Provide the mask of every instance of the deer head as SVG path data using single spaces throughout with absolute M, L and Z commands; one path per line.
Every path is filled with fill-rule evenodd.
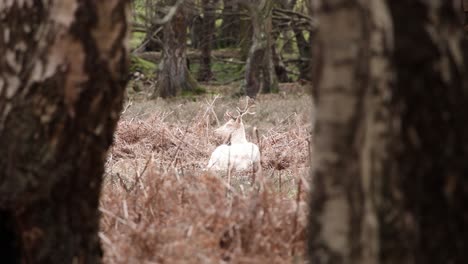
M 224 125 L 220 127 L 215 130 L 215 135 L 220 136 L 223 140 L 224 143 L 239 144 L 247 143 L 245 133 L 245 129 L 244 125 L 242 121 L 242 117 L 247 114 L 251 114 L 252 115 L 256 113 L 249 110 L 254 107 L 253 101 L 246 97 L 246 103 L 243 109 L 237 107 L 236 112 L 237 110 L 237 115 L 235 115 L 230 112 L 229 111 L 225 113 L 225 118 L 227 121 Z

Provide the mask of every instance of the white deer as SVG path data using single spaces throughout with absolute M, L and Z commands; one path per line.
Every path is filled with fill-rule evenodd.
M 262 180 L 261 175 L 260 152 L 257 145 L 247 141 L 245 133 L 245 128 L 242 119 L 243 116 L 247 114 L 256 114 L 248 111 L 252 106 L 249 105 L 247 97 L 247 106 L 242 110 L 237 108 L 238 115 L 234 116 L 228 111 L 225 116 L 230 119 L 223 125 L 215 130 L 215 135 L 222 137 L 225 143 L 217 147 L 213 152 L 209 161 L 207 168 L 216 171 L 225 171 L 229 173 L 232 171 L 239 171 L 253 173 L 256 180 Z

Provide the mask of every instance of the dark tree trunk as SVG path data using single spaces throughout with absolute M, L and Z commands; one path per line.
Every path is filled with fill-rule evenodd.
M 463 1 L 462 4 L 463 9 L 464 13 L 464 26 L 465 32 L 468 32 L 468 0 L 461 0 Z
M 239 30 L 239 41 L 241 60 L 245 61 L 248 58 L 250 49 L 252 45 L 252 38 L 253 32 L 252 23 L 249 17 L 240 21 Z
M 244 3 L 249 11 L 253 30 L 252 43 L 246 65 L 246 94 L 254 99 L 260 91 L 264 93 L 275 92 L 278 90 L 278 84 L 274 68 L 271 51 L 272 39 L 271 35 L 272 25 L 272 14 L 273 2 L 270 0 L 259 0 L 255 1 L 245 1 Z
M 442 1 L 438 4 L 428 1 L 388 1 L 394 22 L 395 42 L 394 58 L 397 77 L 396 85 L 392 95 L 394 99 L 393 110 L 398 128 L 395 141 L 394 169 L 397 173 L 384 179 L 382 217 L 382 257 L 385 263 L 465 263 L 468 250 L 468 203 L 468 116 L 466 112 L 468 101 L 468 60 L 462 56 L 468 50 L 463 45 L 462 19 L 457 14 L 459 10 L 459 1 L 454 6 L 452 1 Z
M 291 29 L 292 23 L 282 23 L 282 32 L 281 32 L 285 41 L 283 44 L 283 46 L 282 50 L 287 53 L 293 53 L 295 52 L 293 47 L 294 41 L 291 40 L 294 39 L 294 33 Z M 287 10 L 294 11 L 294 9 L 297 3 L 297 0 L 279 0 L 275 2 L 279 8 Z M 276 24 L 273 28 L 277 28 Z
M 211 70 L 211 53 L 213 45 L 215 29 L 215 13 L 216 7 L 218 0 L 202 0 L 203 10 L 203 21 L 202 19 L 203 31 L 201 45 L 201 56 L 200 69 L 198 73 L 198 81 L 208 81 L 213 78 L 213 74 Z
M 276 43 L 278 39 L 282 32 L 287 34 L 287 28 L 279 23 L 275 23 L 275 21 L 272 21 L 272 28 L 276 29 L 272 33 L 271 54 L 274 66 L 276 76 L 279 82 L 289 82 L 290 78 L 288 77 L 286 65 L 284 63 L 280 54 L 277 52 Z M 276 1 L 276 5 L 283 9 L 291 10 L 290 6 L 295 5 L 295 1 L 291 2 L 286 0 L 279 0 L 281 1 Z M 291 42 L 286 42 L 289 43 Z
M 468 162 L 468 116 L 465 111 L 468 103 L 467 49 L 460 20 L 451 1 L 434 2 L 428 1 L 387 1 L 392 15 L 388 18 L 385 1 L 355 1 L 344 6 L 344 0 L 323 5 L 320 14 L 320 35 L 315 44 L 322 49 L 323 60 L 322 79 L 318 87 L 318 108 L 316 142 L 317 169 L 313 179 L 314 188 L 311 199 L 309 244 L 311 263 L 465 263 L 468 249 L 466 224 L 468 220 Z M 393 67 L 389 70 L 387 57 L 392 57 Z
M 271 51 L 275 72 L 275 73 L 279 82 L 289 82 L 291 81 L 289 77 L 288 76 L 286 67 L 280 55 L 277 51 L 275 42 L 273 42 L 271 47 Z
M 37 0 L 28 5 L 15 0 L 0 6 L 0 22 L 5 33 L 0 34 L 0 144 L 0 253 L 2 260 L 11 263 L 100 263 L 102 254 L 98 235 L 99 221 L 98 204 L 107 149 L 112 143 L 113 133 L 120 114 L 126 80 L 128 64 L 125 40 L 128 34 L 127 15 L 128 1 L 105 1 L 83 0 L 43 1 Z
M 205 24 L 204 25 L 205 22 L 203 18 L 202 18 L 200 14 L 197 14 L 188 18 L 190 18 L 190 33 L 191 47 L 196 49 L 200 48 L 203 44 L 203 40 L 205 32 L 206 29 L 204 28 Z
M 321 63 L 321 80 L 318 84 L 316 97 L 318 109 L 314 151 L 317 164 L 313 178 L 309 224 L 309 251 L 311 263 L 317 264 L 352 263 L 369 264 L 378 263 L 379 253 L 379 227 L 377 206 L 379 182 L 380 178 L 375 176 L 386 173 L 385 163 L 387 158 L 388 124 L 389 116 L 387 106 L 392 74 L 388 60 L 391 44 L 391 22 L 384 0 L 370 1 L 336 1 L 332 3 L 324 0 L 317 14 L 321 25 L 314 47 L 323 58 L 314 58 L 314 63 Z
M 177 9 L 176 13 L 168 23 L 164 24 L 163 33 L 163 42 L 162 59 L 159 66 L 158 77 L 158 84 L 156 88 L 156 91 L 153 96 L 160 96 L 164 98 L 176 96 L 183 92 L 193 93 L 198 91 L 198 84 L 189 71 L 186 53 L 187 30 L 186 11 L 183 5 Z M 175 4 L 175 0 L 168 1 L 168 3 L 171 7 Z
M 218 41 L 220 48 L 233 47 L 239 44 L 240 36 L 240 31 L 241 25 L 240 27 L 241 22 L 239 14 L 239 6 L 236 0 L 223 0 L 222 24 L 221 24 Z
M 297 65 L 299 69 L 299 79 L 310 80 L 311 78 L 310 71 L 311 73 L 310 63 L 312 59 L 310 49 L 310 41 L 307 40 L 304 34 L 303 30 L 296 27 L 292 23 L 292 28 L 296 40 L 297 46 L 299 53 L 299 61 Z M 313 37 L 314 32 L 309 31 L 309 38 Z

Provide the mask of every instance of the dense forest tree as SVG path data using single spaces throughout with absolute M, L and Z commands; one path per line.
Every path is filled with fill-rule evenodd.
M 98 205 L 106 152 L 112 142 L 113 134 L 120 113 L 126 81 L 128 61 L 125 41 L 128 34 L 127 13 L 128 1 L 121 0 L 105 1 L 82 0 L 38 1 L 7 1 L 0 4 L 0 50 L 2 54 L 0 62 L 0 174 L 0 254 L 4 263 L 97 263 L 101 262 L 102 252 L 98 236 L 99 220 Z
M 159 64 L 159 77 L 154 96 L 170 97 L 186 92 L 201 91 L 191 73 L 197 76 L 199 81 L 209 81 L 216 75 L 211 66 L 216 65 L 220 72 L 219 65 L 213 64 L 213 50 L 217 51 L 215 60 L 219 63 L 243 66 L 236 69 L 244 75 L 245 86 L 241 92 L 254 97 L 259 93 L 277 92 L 279 82 L 289 82 L 299 79 L 309 80 L 311 51 L 309 46 L 317 26 L 312 17 L 303 13 L 308 1 L 284 0 L 279 1 L 265 0 L 252 1 L 242 0 L 203 0 L 197 1 L 163 0 L 154 1 L 144 0 L 134 0 L 134 16 L 138 18 L 133 31 L 146 34 L 140 45 L 131 52 L 137 56 Z M 188 60 L 190 64 L 195 65 L 192 69 L 185 67 L 183 62 Z M 231 80 L 241 80 L 238 76 Z M 226 80 L 216 80 L 222 82 Z
M 403 262 L 432 263 L 464 263 L 466 259 L 468 230 L 466 229 L 468 206 L 466 202 L 468 198 L 468 162 L 468 116 L 464 111 L 468 102 L 468 46 L 466 42 L 467 35 L 463 31 L 459 1 L 443 1 L 437 4 L 428 2 L 415 2 L 407 3 L 388 1 L 394 23 L 395 41 L 394 61 L 397 79 L 392 95 L 393 99 L 392 112 L 395 116 L 394 123 L 399 124 L 399 129 L 395 132 L 393 164 L 396 173 L 384 178 L 382 214 L 382 255 L 387 263 Z M 405 216 L 397 219 L 390 218 L 395 214 Z
M 312 263 L 378 263 L 378 227 L 375 191 L 378 178 L 372 176 L 384 173 L 385 155 L 380 153 L 380 148 L 386 145 L 386 122 L 389 117 L 384 108 L 387 99 L 384 94 L 390 90 L 391 73 L 388 63 L 388 58 L 391 47 L 391 22 L 384 1 L 380 0 L 373 3 L 354 1 L 345 5 L 343 0 L 332 3 L 324 2 L 317 14 L 321 24 L 315 44 L 319 48 L 323 63 L 320 76 L 313 76 L 321 79 L 316 94 L 317 104 L 315 156 L 318 166 L 315 171 L 311 203 L 310 222 L 310 251 Z
M 284 63 L 282 58 L 277 49 L 277 44 L 278 40 L 282 33 L 288 32 L 287 31 L 290 23 L 288 23 L 290 18 L 286 18 L 287 22 L 280 20 L 272 20 L 272 31 L 271 35 L 272 39 L 271 44 L 271 54 L 276 74 L 279 82 L 289 82 L 290 79 L 287 73 L 287 69 Z M 295 1 L 281 0 L 283 1 L 276 1 L 275 3 L 277 7 L 285 9 L 291 9 L 295 5 Z M 290 41 L 285 41 L 289 45 Z
M 271 34 L 272 28 L 272 19 L 273 1 L 269 0 L 258 0 L 256 1 L 244 0 L 240 2 L 246 7 L 249 12 L 253 32 L 252 37 L 252 42 L 246 64 L 245 77 L 246 75 L 246 86 L 245 90 L 247 95 L 254 98 L 260 92 L 266 93 L 278 90 L 278 83 L 274 68 L 271 52 L 272 40 Z
M 320 50 L 323 55 L 321 71 L 314 71 L 316 79 L 321 79 L 317 88 L 318 111 L 316 141 L 317 165 L 313 180 L 314 188 L 311 199 L 309 252 L 312 263 L 464 263 L 464 254 L 468 249 L 466 223 L 467 219 L 468 181 L 468 152 L 468 117 L 464 110 L 468 104 L 467 59 L 468 51 L 457 4 L 451 1 L 436 2 L 424 1 L 382 1 L 323 2 L 319 5 L 320 33 L 313 48 Z
M 221 48 L 229 47 L 233 47 L 239 44 L 240 36 L 241 20 L 239 14 L 239 8 L 240 10 L 239 3 L 235 0 L 223 0 L 222 23 L 220 28 L 218 44 Z
M 202 20 L 202 34 L 200 47 L 201 49 L 201 57 L 200 68 L 198 74 L 198 81 L 208 81 L 213 78 L 213 74 L 211 70 L 211 53 L 214 42 L 215 27 L 216 13 L 215 13 L 218 0 L 202 0 L 203 17 Z
M 178 95 L 182 92 L 196 92 L 198 89 L 198 84 L 189 71 L 187 64 L 186 44 L 187 38 L 187 6 L 182 3 L 184 1 L 168 0 L 163 3 L 168 12 L 165 17 L 168 17 L 160 24 L 163 24 L 163 43 L 162 56 L 158 72 L 158 82 L 154 96 L 158 95 L 164 98 Z

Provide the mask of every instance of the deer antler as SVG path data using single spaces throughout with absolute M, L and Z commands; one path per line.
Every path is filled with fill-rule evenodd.
M 230 111 L 226 111 L 228 112 L 225 112 L 225 119 L 230 119 L 228 118 L 235 119 L 237 118 L 237 116 L 234 116 Z
M 241 117 L 247 114 L 255 115 L 255 112 L 251 112 L 249 111 L 250 109 L 255 107 L 254 101 L 247 96 L 246 97 L 246 103 L 244 108 L 242 109 L 241 110 L 238 106 L 236 109 L 239 115 L 239 117 Z

